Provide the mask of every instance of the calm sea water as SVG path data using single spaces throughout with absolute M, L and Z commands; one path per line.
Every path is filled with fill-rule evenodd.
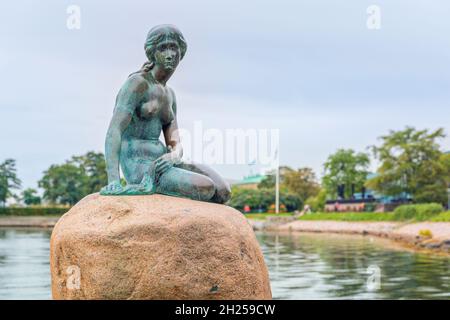
M 44 229 L 20 229 L 0 228 L 0 299 L 51 299 L 49 260 L 49 243 L 51 231 Z
M 409 251 L 391 242 L 371 237 L 322 234 L 289 234 L 257 233 L 269 270 L 273 295 L 275 299 L 407 299 L 415 298 L 424 299 L 450 299 L 450 257 Z M 0 229 L 0 299 L 50 299 L 49 248 L 50 231 L 41 229 Z M 380 280 L 378 287 L 376 279 Z

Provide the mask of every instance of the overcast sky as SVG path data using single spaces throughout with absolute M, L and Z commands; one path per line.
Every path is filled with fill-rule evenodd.
M 0 89 L 0 161 L 15 157 L 24 187 L 35 187 L 44 170 L 54 163 L 61 163 L 73 155 L 83 154 L 90 150 L 103 151 L 104 139 L 117 92 L 130 73 L 138 69 L 145 60 L 143 45 L 146 34 L 152 26 L 163 23 L 176 24 L 183 33 L 188 43 L 187 53 L 169 84 L 176 92 L 178 103 L 178 119 L 181 127 L 191 128 L 195 121 L 201 120 L 205 128 L 231 128 L 280 129 L 280 162 L 295 167 L 312 166 L 320 176 L 323 163 L 329 154 L 340 148 L 351 148 L 362 151 L 391 129 L 403 129 L 406 125 L 432 129 L 443 127 L 450 133 L 450 2 L 445 0 L 426 0 L 367 1 L 363 0 L 259 1 L 145 1 L 132 0 L 108 1 L 80 0 L 1 1 L 0 8 Z M 66 27 L 67 7 L 73 4 L 81 8 L 81 30 L 71 30 Z M 366 25 L 368 5 L 377 4 L 381 10 L 381 30 L 369 30 Z M 249 172 L 248 166 L 215 166 L 226 177 L 238 179 Z M 444 148 L 450 149 L 450 138 L 443 141 Z

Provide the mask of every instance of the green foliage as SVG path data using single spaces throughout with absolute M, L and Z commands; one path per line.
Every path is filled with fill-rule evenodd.
M 266 175 L 264 179 L 258 184 L 258 189 L 266 189 L 275 188 L 276 180 L 276 173 L 274 169 L 267 174 Z M 280 188 L 282 184 L 283 184 L 286 173 L 294 171 L 293 169 L 287 166 L 280 166 L 279 169 Z
M 403 205 L 396 208 L 393 213 L 393 219 L 400 221 L 408 220 L 423 221 L 427 221 L 443 212 L 443 208 L 440 204 L 432 203 L 429 204 L 404 205 Z
M 252 211 L 258 210 L 267 211 L 270 207 L 275 201 L 275 189 L 246 189 L 237 187 L 233 187 L 231 197 L 227 204 L 237 209 L 242 211 L 245 205 L 249 205 Z M 280 205 L 284 205 L 288 211 L 292 211 L 297 209 L 301 206 L 301 202 L 297 195 L 290 194 L 286 192 L 280 192 Z
M 437 140 L 446 137 L 442 128 L 432 132 L 425 130 L 417 130 L 411 127 L 407 127 L 404 131 L 391 131 L 388 135 L 380 137 L 383 142 L 380 147 L 373 146 L 372 149 L 376 158 L 380 161 L 381 164 L 377 171 L 378 175 L 366 183 L 368 187 L 385 195 L 392 196 L 399 196 L 406 193 L 411 195 L 416 203 L 427 203 L 431 202 L 446 203 L 447 199 L 446 189 L 450 178 L 450 159 L 440 151 Z
M 246 218 L 254 220 L 264 220 L 268 218 L 269 217 L 276 217 L 274 216 L 281 217 L 292 217 L 292 213 L 283 212 L 281 213 L 276 214 L 274 213 L 246 213 L 244 214 Z
M 79 167 L 84 168 L 85 173 L 87 177 L 86 187 L 88 194 L 98 192 L 102 187 L 106 185 L 108 180 L 107 175 L 105 158 L 103 154 L 90 151 L 86 155 L 80 156 L 74 156 L 71 161 L 71 162 Z
M 44 189 L 44 198 L 52 203 L 67 204 L 73 205 L 87 194 L 86 185 L 86 175 L 83 168 L 78 167 L 70 162 L 62 165 L 52 165 L 44 174 L 43 178 L 38 182 L 39 186 Z
M 75 156 L 64 164 L 60 165 L 53 165 L 45 172 L 43 177 L 39 182 L 39 187 L 44 188 L 44 198 L 52 203 L 65 204 L 73 205 L 90 193 L 98 192 L 102 186 L 107 185 L 107 177 L 104 157 L 102 153 L 90 152 L 82 156 Z
M 309 197 L 316 196 L 320 189 L 320 187 L 317 181 L 315 174 L 311 168 L 300 168 L 295 170 L 287 166 L 282 166 L 279 168 L 280 182 L 280 190 L 287 193 L 297 196 L 303 204 Z M 275 188 L 275 172 L 271 171 L 258 185 L 258 189 L 270 189 Z
M 273 171 L 269 173 L 268 173 L 258 185 L 257 188 L 260 189 L 265 189 L 274 188 L 276 183 L 276 181 L 275 172 Z M 281 179 L 281 174 L 280 177 Z
M 53 215 L 57 216 L 66 213 L 70 208 L 54 207 L 9 207 L 7 208 L 0 208 L 0 216 L 40 216 Z
M 249 214 L 244 214 L 246 218 L 253 220 L 264 220 L 268 218 L 269 217 L 288 217 L 292 216 L 292 213 L 277 213 L 279 214 L 271 213 L 247 213 Z
M 381 213 L 375 212 L 356 212 L 334 213 L 313 213 L 299 217 L 300 220 L 309 220 L 318 221 L 322 220 L 343 221 L 412 221 L 423 221 L 446 222 L 450 222 L 450 211 L 442 212 L 442 207 L 437 204 L 430 204 L 428 205 L 409 205 L 397 207 L 398 211 Z M 406 209 L 401 207 L 408 207 Z
M 41 204 L 41 197 L 37 195 L 37 191 L 35 189 L 29 188 L 22 192 L 21 198 L 23 202 L 24 203 L 28 206 L 33 205 L 37 205 Z
M 368 168 L 370 164 L 369 156 L 365 153 L 357 153 L 351 149 L 339 149 L 336 153 L 330 155 L 324 165 L 325 173 L 322 180 L 322 185 L 327 191 L 328 196 L 334 199 L 338 197 L 337 192 L 338 186 L 343 185 L 345 186 L 345 197 L 348 198 L 352 196 L 352 186 L 353 184 L 356 190 L 361 190 L 364 186 L 368 173 Z
M 314 213 L 306 215 L 299 217 L 300 220 L 312 220 L 317 221 L 321 220 L 344 221 L 394 221 L 393 213 L 378 213 L 372 212 L 374 213 L 364 212 L 351 212 L 339 213 L 335 212 L 331 213 L 324 213 Z
M 306 200 L 305 204 L 309 205 L 312 211 L 315 212 L 323 211 L 325 207 L 326 201 L 327 193 L 326 189 L 320 189 L 320 190 L 316 196 L 310 197 Z
M 446 153 L 441 155 L 440 161 L 444 167 L 446 171 L 445 177 L 447 185 L 450 186 L 450 153 Z
M 287 189 L 289 193 L 297 195 L 303 204 L 308 198 L 317 196 L 320 190 L 320 187 L 317 181 L 315 174 L 311 168 L 299 168 L 301 169 L 289 171 L 284 174 L 284 178 L 282 184 Z
M 376 205 L 378 204 L 374 203 L 366 203 L 364 207 L 364 211 L 367 212 L 374 212 L 376 208 Z
M 0 165 L 0 204 L 4 205 L 9 197 L 13 196 L 12 189 L 19 189 L 21 185 L 21 182 L 16 173 L 16 163 L 14 159 L 7 159 L 2 163 Z
M 430 221 L 435 222 L 450 222 L 450 211 L 445 211 L 447 212 L 443 212 L 430 219 Z
M 286 192 L 280 192 L 279 199 L 280 203 L 280 207 L 283 206 L 287 209 L 286 210 L 290 212 L 298 209 L 302 206 L 302 202 L 301 199 L 299 199 L 297 195 Z M 267 198 L 269 198 L 271 194 L 273 199 L 275 193 L 275 189 L 269 189 L 268 191 Z

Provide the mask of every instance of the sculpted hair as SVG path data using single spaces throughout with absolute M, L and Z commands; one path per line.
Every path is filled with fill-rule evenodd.
M 144 47 L 149 61 L 153 57 L 156 47 L 161 41 L 166 40 L 171 40 L 175 41 L 178 45 L 181 53 L 180 60 L 183 59 L 187 49 L 187 44 L 180 30 L 175 27 L 176 26 L 170 25 L 160 25 L 154 27 L 148 32 L 146 40 Z
M 140 72 L 149 72 L 152 68 L 154 64 L 152 60 L 157 46 L 161 41 L 166 40 L 171 40 L 175 41 L 178 45 L 180 49 L 180 60 L 182 60 L 187 50 L 187 44 L 180 30 L 174 26 L 167 24 L 159 25 L 154 27 L 148 32 L 144 47 L 147 57 L 150 61 L 145 62 L 139 71 L 132 73 L 133 74 Z

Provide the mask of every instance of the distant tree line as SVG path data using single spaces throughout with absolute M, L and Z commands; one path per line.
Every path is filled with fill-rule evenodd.
M 311 168 L 294 168 L 283 166 L 279 168 L 280 180 L 280 203 L 289 211 L 300 209 L 307 203 L 315 210 L 322 210 L 327 199 L 350 198 L 357 192 L 363 192 L 367 188 L 383 195 L 397 197 L 408 193 L 416 203 L 437 203 L 446 204 L 448 200 L 447 189 L 450 184 L 450 154 L 444 153 L 439 143 L 446 136 L 442 128 L 432 131 L 406 127 L 403 131 L 390 131 L 387 135 L 380 137 L 380 145 L 367 147 L 379 164 L 375 174 L 369 177 L 371 160 L 369 152 L 357 152 L 351 149 L 339 149 L 328 157 L 324 164 L 324 173 L 320 182 Z M 66 205 L 72 205 L 90 193 L 98 192 L 107 182 L 105 159 L 103 153 L 89 152 L 84 155 L 74 156 L 62 164 L 54 164 L 49 167 L 38 182 L 38 187 L 42 189 L 42 199 L 36 189 L 29 188 L 17 194 L 21 187 L 21 181 L 17 175 L 16 163 L 14 159 L 6 159 L 0 166 L 0 206 L 5 206 L 8 199 L 13 198 L 17 201 L 29 206 L 44 203 Z M 258 210 L 267 210 L 275 203 L 275 171 L 268 173 L 255 190 L 250 190 L 237 187 L 232 187 L 232 197 L 228 204 L 242 210 L 246 205 Z
M 62 164 L 55 164 L 43 172 L 43 176 L 38 182 L 38 187 L 43 190 L 42 199 L 38 194 L 37 190 L 32 188 L 25 189 L 19 194 L 14 194 L 13 190 L 19 190 L 21 186 L 21 182 L 16 173 L 16 162 L 12 159 L 5 160 L 0 166 L 0 203 L 4 206 L 7 200 L 11 198 L 28 206 L 33 205 L 39 205 L 44 201 L 49 204 L 72 205 L 76 203 L 90 193 L 98 192 L 102 186 L 107 185 L 107 179 L 105 159 L 103 153 L 89 152 L 84 155 L 78 156 L 74 156 Z
M 441 128 L 432 132 L 428 130 L 417 130 L 411 127 L 407 127 L 404 131 L 392 131 L 387 135 L 381 137 L 382 143 L 380 146 L 372 146 L 371 148 L 375 157 L 380 163 L 375 177 L 365 182 L 367 186 L 385 195 L 394 196 L 398 196 L 405 193 L 410 194 L 416 203 L 429 203 L 433 202 L 445 204 L 448 200 L 447 189 L 450 183 L 450 154 L 442 152 L 439 141 L 446 137 L 443 129 Z
M 307 199 L 318 194 L 320 190 L 320 186 L 314 173 L 311 168 L 302 168 L 296 169 L 286 166 L 279 167 L 280 185 L 280 207 L 284 208 L 288 211 L 293 211 L 301 208 Z M 276 182 L 275 171 L 270 171 L 258 185 L 256 189 L 245 189 L 238 186 L 232 188 L 232 196 L 228 204 L 242 211 L 245 206 L 249 206 L 252 211 L 269 211 L 274 204 L 275 200 L 275 184 Z
M 390 131 L 387 135 L 380 137 L 381 145 L 368 147 L 369 152 L 357 152 L 351 149 L 339 149 L 334 153 L 330 155 L 324 164 L 324 174 L 319 185 L 311 168 L 302 168 L 295 170 L 289 167 L 280 167 L 280 189 L 282 195 L 289 194 L 297 199 L 295 203 L 299 203 L 299 209 L 306 203 L 315 211 L 323 210 L 327 199 L 350 199 L 357 193 L 364 194 L 367 188 L 385 196 L 400 197 L 406 195 L 410 196 L 415 203 L 438 203 L 446 205 L 448 201 L 447 190 L 450 184 L 450 154 L 443 152 L 439 141 L 446 137 L 444 130 L 440 128 L 434 131 L 426 130 L 417 130 L 412 127 L 407 127 L 403 130 L 397 131 Z M 254 197 L 253 202 L 244 203 L 246 198 L 240 195 L 251 192 L 234 189 L 230 204 L 239 208 L 249 203 L 255 204 L 255 199 L 262 198 L 257 192 L 271 190 L 271 201 L 274 202 L 274 193 L 275 177 L 274 173 L 270 173 L 258 186 L 258 191 L 253 191 Z M 371 160 L 370 152 L 379 164 L 375 174 L 369 176 Z M 263 206 L 270 201 L 266 199 Z
M 14 196 L 13 190 L 20 189 L 21 185 L 21 180 L 17 176 L 16 163 L 14 159 L 7 159 L 2 163 L 0 163 L 0 205 L 5 206 L 7 199 Z
M 43 196 L 46 201 L 53 203 L 73 205 L 87 195 L 98 191 L 107 184 L 107 179 L 105 159 L 103 153 L 88 152 L 85 156 L 74 156 L 63 164 L 59 165 L 51 165 L 49 169 L 44 172 L 44 175 L 37 185 L 44 190 Z

